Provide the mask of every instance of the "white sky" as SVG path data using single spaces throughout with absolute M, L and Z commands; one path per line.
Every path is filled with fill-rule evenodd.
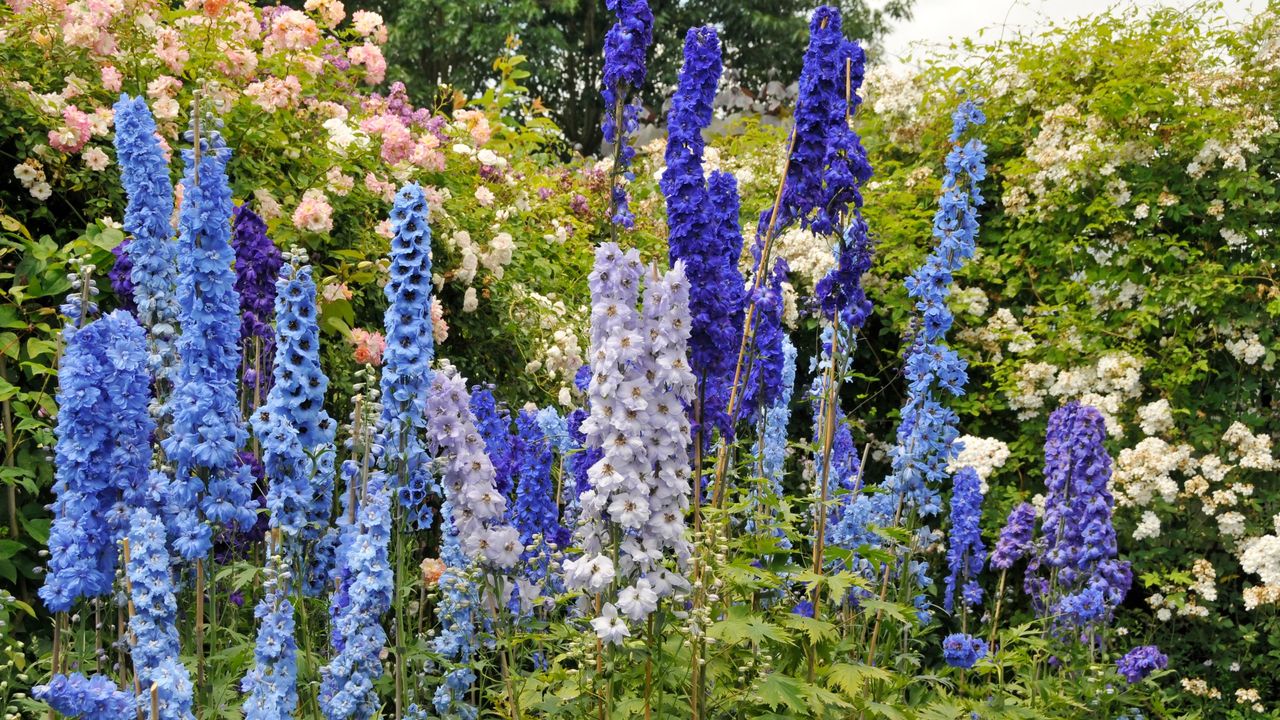
M 913 7 L 913 19 L 894 27 L 884 41 L 886 56 L 882 59 L 889 64 L 901 63 L 908 54 L 921 55 L 921 50 L 930 46 L 946 46 L 952 38 L 975 37 L 985 29 L 982 40 L 993 41 L 1005 34 L 1036 29 L 1053 21 L 1059 23 L 1102 12 L 1113 7 L 1135 5 L 1142 8 L 1164 6 L 1186 9 L 1201 5 L 1200 0 L 1061 0 L 916 0 Z M 1224 0 L 1224 10 L 1228 18 L 1237 21 L 1246 19 L 1263 9 L 1266 0 Z

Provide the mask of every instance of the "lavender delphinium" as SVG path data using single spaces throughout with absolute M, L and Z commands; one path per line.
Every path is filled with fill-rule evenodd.
M 180 362 L 167 407 L 173 418 L 172 430 L 162 443 L 168 458 L 176 464 L 177 476 L 172 490 L 176 505 L 187 512 L 170 527 L 184 526 L 191 532 L 197 501 L 209 523 L 230 527 L 248 527 L 254 523 L 255 508 L 251 498 L 252 482 L 248 469 L 236 457 L 247 436 L 238 401 L 240 314 L 233 270 L 234 253 L 229 242 L 233 206 L 225 169 L 230 152 L 209 115 L 202 137 L 191 139 L 199 144 L 199 165 L 195 150 L 183 150 L 186 170 L 180 219 L 178 301 L 182 332 L 176 344 Z
M 711 121 L 713 101 L 721 72 L 721 46 L 715 30 L 709 26 L 688 30 L 684 47 L 684 61 L 668 118 L 668 141 L 665 155 L 666 165 L 660 183 L 668 211 L 669 263 L 683 262 L 689 283 L 691 319 L 690 362 L 699 381 L 698 412 L 704 442 L 710 440 L 713 427 L 726 437 L 732 435 L 733 424 L 729 409 L 738 355 L 731 350 L 741 344 L 745 294 L 738 264 L 742 243 L 738 219 L 739 197 L 735 178 L 726 172 L 714 172 L 705 177 L 702 160 L 705 142 L 701 134 Z
M 948 535 L 947 560 L 948 570 L 943 598 L 944 609 L 949 613 L 953 612 L 958 590 L 962 605 L 967 609 L 977 606 L 982 600 L 982 589 L 975 579 L 985 566 L 986 550 L 981 535 L 981 520 L 983 495 L 979 476 L 973 468 L 965 466 L 954 474 L 950 516 L 951 529 Z
M 614 181 L 611 190 L 611 221 L 614 225 L 629 228 L 634 226 L 634 217 L 630 212 L 628 194 L 616 177 L 621 176 L 631 180 L 630 166 L 636 151 L 630 140 L 630 135 L 638 129 L 640 106 L 638 100 L 634 103 L 628 102 L 628 94 L 640 90 L 645 81 L 646 73 L 645 55 L 652 40 L 653 15 L 646 0 L 607 0 L 606 5 L 618 19 L 605 36 L 602 98 L 606 109 L 602 127 L 604 140 L 615 145 Z
M 70 326 L 64 332 L 65 349 L 60 362 L 56 438 L 53 519 L 48 540 L 49 564 L 39 595 L 50 612 L 68 612 L 78 599 L 110 594 L 116 569 L 117 545 L 128 529 L 127 506 L 147 502 L 151 457 L 150 439 L 155 427 L 148 410 L 150 386 L 144 331 L 128 313 L 119 309 L 81 328 Z
M 339 551 L 343 578 L 339 592 L 343 595 L 334 617 L 333 636 L 341 639 L 340 649 L 330 662 L 321 669 L 320 706 L 326 720 L 369 720 L 376 715 L 381 704 L 372 684 L 384 673 L 381 657 L 387 638 L 381 622 L 381 617 L 391 609 L 394 577 L 389 558 L 391 527 L 390 492 L 381 473 L 376 471 L 370 478 L 363 498 L 355 510 L 355 521 L 348 526 L 347 535 Z
M 991 566 L 1001 570 L 1008 570 L 1020 559 L 1026 556 L 1031 549 L 1036 513 L 1034 506 L 1025 502 L 1014 507 L 1001 531 L 991 557 Z
M 135 695 L 119 690 L 109 677 L 102 675 L 86 677 L 78 672 L 69 675 L 55 674 L 47 684 L 38 685 L 32 688 L 31 698 L 46 703 L 55 711 L 70 718 L 83 718 L 87 720 L 132 720 L 136 717 L 137 707 Z
M 264 595 L 255 608 L 254 614 L 258 624 L 258 633 L 255 645 L 254 666 L 241 682 L 241 690 L 248 695 L 242 706 L 245 720 L 280 720 L 292 717 L 298 704 L 297 681 L 297 642 L 295 637 L 294 608 L 289 599 L 290 589 L 290 575 L 282 547 L 269 545 L 263 585 Z
M 274 354 L 274 334 L 270 323 L 275 303 L 277 277 L 283 262 L 283 256 L 267 235 L 265 222 L 245 204 L 234 210 L 231 242 L 235 252 L 236 291 L 239 295 L 241 316 L 240 345 L 243 360 L 242 376 L 246 385 L 257 399 L 270 388 L 272 377 L 271 365 Z
M 130 515 L 128 577 L 133 614 L 129 622 L 132 660 L 140 688 L 158 687 L 160 720 L 192 720 L 193 690 L 189 673 L 180 660 L 174 580 L 171 573 L 171 557 L 167 549 L 165 523 L 143 507 L 135 507 Z
M 129 199 L 124 214 L 123 230 L 129 238 L 127 248 L 133 297 L 139 323 L 148 331 L 151 370 L 158 380 L 165 380 L 176 360 L 173 344 L 179 319 L 177 250 L 171 220 L 174 204 L 174 194 L 168 166 L 154 120 L 144 98 L 122 95 L 114 107 L 116 157 L 121 170 L 121 182 Z
M 499 569 L 510 569 L 516 565 L 524 550 L 517 531 L 505 521 L 508 500 L 496 490 L 494 468 L 486 453 L 471 410 L 465 380 L 453 371 L 434 372 L 426 403 L 429 435 L 445 457 L 441 480 L 445 497 L 451 504 L 453 525 L 465 554 L 475 563 L 488 563 Z
M 625 252 L 608 242 L 597 249 L 595 267 L 590 278 L 592 293 L 590 415 L 581 425 L 586 447 L 600 448 L 601 457 L 588 471 L 588 488 L 581 494 L 575 540 L 583 555 L 564 562 L 565 585 L 598 594 L 612 588 L 617 578 L 628 582 L 618 595 L 618 606 L 607 601 L 591 624 L 602 642 L 619 642 L 630 633 L 619 614 L 638 622 L 656 609 L 659 598 L 689 587 L 686 580 L 663 564 L 668 550 L 681 568 L 690 551 L 683 527 L 689 489 L 688 421 L 683 409 L 692 399 L 695 381 L 687 360 L 689 289 L 680 261 L 665 276 L 652 269 L 653 279 L 645 285 L 643 312 L 637 312 L 638 292 L 645 274 L 636 251 Z M 618 564 L 606 552 L 614 538 L 618 539 Z
M 1133 648 L 1118 660 L 1116 664 L 1118 673 L 1124 677 L 1130 685 L 1141 681 L 1155 671 L 1164 669 L 1168 667 L 1168 657 L 1160 651 L 1156 645 L 1147 645 Z
M 406 510 L 416 529 L 429 529 L 434 519 L 427 497 L 434 487 L 427 456 L 420 437 L 425 427 L 424 402 L 432 376 L 430 365 L 434 355 L 431 313 L 432 298 L 431 238 L 426 197 L 418 183 L 408 183 L 397 192 L 390 217 L 393 233 L 389 254 L 389 279 L 383 291 L 389 303 L 384 315 L 386 345 L 382 359 L 382 461 L 389 476 L 398 480 L 400 506 Z

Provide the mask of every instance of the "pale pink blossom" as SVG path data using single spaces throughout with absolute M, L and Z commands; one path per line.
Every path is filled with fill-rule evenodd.
M 454 113 L 454 120 L 466 128 L 477 146 L 481 146 L 487 143 L 491 138 L 492 131 L 487 116 L 480 110 L 459 110 Z
M 74 153 L 79 151 L 89 139 L 91 134 L 91 121 L 88 115 L 73 105 L 69 105 L 63 109 L 62 114 L 64 125 L 47 133 L 50 146 L 65 153 Z
M 161 27 L 156 32 L 156 38 L 152 50 L 156 57 L 165 63 L 171 73 L 181 73 L 185 64 L 189 59 L 189 53 L 183 46 L 180 34 L 174 29 L 170 27 Z
M 386 202 L 392 201 L 397 190 L 397 186 L 393 183 L 380 180 L 377 176 L 370 172 L 366 174 L 364 181 L 366 189 L 371 193 L 382 198 Z
M 341 300 L 350 300 L 353 296 L 352 292 L 345 283 L 330 283 L 323 286 L 321 293 L 322 299 L 327 303 L 332 303 Z
M 314 188 L 308 190 L 304 193 L 301 201 L 292 214 L 292 222 L 298 229 L 320 233 L 329 233 L 333 228 L 332 209 L 323 191 Z
M 91 129 L 92 136 L 103 137 L 110 133 L 114 119 L 114 110 L 110 107 L 100 107 L 95 109 L 93 113 L 90 117 Z
M 329 169 L 327 173 L 327 186 L 330 191 L 339 196 L 346 196 L 354 186 L 354 178 L 343 173 L 340 168 L 335 166 Z
M 352 15 L 353 26 L 358 35 L 365 37 L 371 37 L 380 44 L 385 43 L 387 31 L 382 16 L 376 12 L 357 10 Z
M 409 155 L 410 162 L 417 166 L 430 171 L 444 171 L 446 164 L 445 154 L 433 148 L 438 145 L 438 140 L 431 134 L 425 135 L 435 143 L 427 142 L 421 140 L 416 143 Z
M 272 19 L 270 32 L 263 44 L 263 54 L 268 56 L 280 51 L 294 51 L 305 50 L 313 46 L 319 41 L 320 35 L 318 25 L 302 12 L 297 10 L 288 10 L 277 15 Z
M 480 204 L 481 206 L 488 207 L 492 205 L 495 200 L 495 194 L 487 187 L 482 185 L 477 188 L 474 194 L 475 198 Z
M 160 75 L 149 82 L 147 86 L 147 96 L 155 100 L 161 97 L 172 97 L 176 95 L 183 85 L 181 80 L 172 76 L 166 75 Z
M 351 332 L 350 340 L 354 347 L 353 358 L 357 363 L 377 366 L 381 364 L 382 356 L 386 345 L 384 336 L 380 333 L 367 331 L 356 327 Z
M 449 327 L 444 318 L 442 305 L 437 301 L 433 301 L 431 305 L 431 316 L 433 332 L 433 338 L 437 344 L 445 342 L 448 337 Z
M 332 28 L 337 26 L 346 16 L 345 8 L 340 0 L 306 0 L 304 7 L 307 11 L 316 14 L 327 27 Z
M 102 149 L 97 147 L 93 147 L 83 153 L 82 160 L 87 167 L 96 172 L 100 172 L 106 168 L 110 163 L 110 159 Z
M 283 212 L 282 207 L 269 190 L 262 188 L 258 188 L 253 191 L 256 212 L 265 220 L 269 221 L 282 216 Z
M 394 236 L 394 231 L 390 220 L 383 220 L 375 227 L 375 231 L 379 236 L 390 239 Z
M 245 88 L 244 94 L 253 100 L 255 104 L 267 112 L 272 113 L 281 110 L 289 109 L 295 106 L 302 92 L 301 84 L 296 76 L 289 75 L 284 78 L 272 76 L 268 77 L 264 80 L 251 83 Z
M 387 67 L 386 61 L 380 48 L 372 43 L 367 42 L 362 45 L 349 47 L 347 54 L 349 61 L 354 65 L 362 66 L 364 70 L 364 79 L 367 84 L 376 85 L 383 81 Z

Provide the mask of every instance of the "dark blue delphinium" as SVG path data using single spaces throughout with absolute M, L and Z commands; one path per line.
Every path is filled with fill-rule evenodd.
M 629 168 L 636 151 L 629 138 L 638 129 L 640 105 L 628 101 L 628 95 L 642 88 L 646 75 L 645 55 L 652 40 L 653 15 L 646 0 L 607 0 L 607 7 L 617 16 L 617 21 L 607 34 L 605 40 L 602 96 L 604 101 L 605 113 L 602 129 L 604 140 L 617 145 L 615 174 L 631 179 Z M 634 217 L 629 210 L 629 199 L 625 189 L 615 181 L 611 194 L 611 223 L 628 228 L 634 226 Z
M 1154 645 L 1136 646 L 1117 661 L 1117 671 L 1131 684 L 1139 682 L 1156 670 L 1168 668 L 1168 657 L 1160 651 L 1158 647 Z
M 277 277 L 283 262 L 283 256 L 267 235 L 265 222 L 246 205 L 241 205 L 234 210 L 231 242 L 236 254 L 235 266 L 236 276 L 235 286 L 240 298 L 241 321 L 240 344 L 243 360 L 242 374 L 245 384 L 261 395 L 271 386 L 271 366 L 274 354 L 274 334 L 270 324 L 274 309 Z
M 988 646 L 984 640 L 964 633 L 955 633 L 946 637 L 942 644 L 944 660 L 949 666 L 964 669 L 971 668 L 988 654 Z
M 1014 507 L 1010 513 L 1006 523 L 999 536 L 991 557 L 991 564 L 994 568 L 1005 570 L 1012 568 L 1015 563 L 1030 552 L 1036 516 L 1035 507 L 1025 502 Z
M 982 495 L 981 481 L 974 469 L 966 466 L 957 471 L 953 479 L 953 489 L 950 514 L 951 529 L 948 535 L 947 562 L 948 570 L 943 598 L 945 610 L 949 613 L 954 611 L 956 593 L 960 592 L 962 604 L 969 609 L 980 603 L 982 595 L 981 587 L 975 580 L 985 564 L 986 550 L 981 534 Z
M 484 448 L 494 467 L 495 475 L 495 486 L 505 499 L 512 497 L 514 464 L 514 441 L 511 430 L 511 417 L 505 406 L 500 406 L 492 391 L 492 386 L 477 385 L 472 388 L 469 404 L 476 421 L 476 426 L 484 441 Z

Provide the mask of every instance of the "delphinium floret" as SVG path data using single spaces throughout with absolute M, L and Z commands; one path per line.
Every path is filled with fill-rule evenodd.
M 1035 507 L 1029 503 L 1018 503 L 1011 511 L 1005 525 L 1001 531 L 991 556 L 991 566 L 1001 570 L 1007 570 L 1031 551 L 1036 515 Z
M 137 707 L 135 695 L 119 690 L 109 677 L 102 675 L 85 676 L 79 673 L 55 674 L 47 684 L 38 685 L 32 688 L 32 698 L 46 703 L 55 711 L 69 718 L 83 718 L 87 720 L 132 720 L 136 717 Z
M 1126 680 L 1129 684 L 1137 683 L 1148 677 L 1153 671 L 1166 669 L 1168 665 L 1168 657 L 1160 651 L 1156 645 L 1145 645 L 1133 648 L 1116 661 L 1117 670 Z
M 951 667 L 966 669 L 972 668 L 975 664 L 986 656 L 988 652 L 988 647 L 985 640 L 963 633 L 954 633 L 945 637 L 942 643 L 944 661 Z
M 181 663 L 174 580 L 171 569 L 172 559 L 167 549 L 165 523 L 143 506 L 131 510 L 129 533 L 128 585 L 133 611 L 129 626 L 132 662 L 141 688 L 156 687 L 161 720 L 192 720 L 193 690 L 188 669 Z
M 629 207 L 629 197 L 620 179 L 630 180 L 633 176 L 629 169 L 636 153 L 630 137 L 638 128 L 641 107 L 638 100 L 629 103 L 628 95 L 639 91 L 645 82 L 646 72 L 645 56 L 652 39 L 653 16 L 646 0 L 608 0 L 606 4 L 618 19 L 605 36 L 602 97 L 605 110 L 602 130 L 604 141 L 615 144 L 614 177 L 611 190 L 611 222 L 617 226 L 629 228 L 634 227 L 634 218 Z

